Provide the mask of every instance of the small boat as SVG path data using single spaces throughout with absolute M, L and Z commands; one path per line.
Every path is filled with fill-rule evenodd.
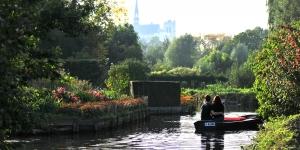
M 234 115 L 225 115 L 224 120 L 225 121 L 219 122 L 212 120 L 201 120 L 194 123 L 194 125 L 197 133 L 198 132 L 210 130 L 224 130 L 222 131 L 229 130 L 258 130 L 260 125 L 263 123 L 262 119 L 261 119 L 255 114 L 246 114 L 242 115 L 238 115 L 240 116 Z

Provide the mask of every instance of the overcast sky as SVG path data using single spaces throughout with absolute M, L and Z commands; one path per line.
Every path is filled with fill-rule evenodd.
M 176 29 L 177 35 L 181 35 L 185 33 L 190 33 L 195 35 L 199 34 L 216 33 L 224 33 L 232 35 L 245 31 L 247 29 L 252 29 L 257 26 L 259 26 L 263 28 L 267 28 L 267 22 L 268 18 L 267 11 L 266 0 L 138 0 L 139 12 L 140 20 L 140 24 L 145 24 L 152 23 L 161 24 L 165 21 L 170 19 L 176 21 Z M 127 0 L 125 5 L 128 9 L 129 22 L 132 23 L 134 14 L 135 4 L 135 0 Z

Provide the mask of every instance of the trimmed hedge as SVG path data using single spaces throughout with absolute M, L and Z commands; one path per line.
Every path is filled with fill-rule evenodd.
M 179 81 L 183 87 L 191 87 L 193 88 L 198 87 L 202 87 L 208 84 L 214 84 L 220 82 L 227 82 L 228 80 L 229 79 L 223 76 L 204 75 L 185 75 L 181 76 L 165 75 L 150 75 L 149 78 L 149 80 L 158 81 Z M 187 83 L 182 83 L 185 82 Z

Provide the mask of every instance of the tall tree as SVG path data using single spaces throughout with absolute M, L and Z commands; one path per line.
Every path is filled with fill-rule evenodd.
M 165 57 L 168 64 L 172 67 L 181 67 L 179 66 L 186 67 L 192 67 L 194 63 L 194 61 L 192 57 L 192 55 L 196 53 L 196 41 L 192 35 L 186 34 L 174 40 L 168 48 L 165 54 Z
M 108 50 L 108 54 L 109 62 L 112 63 L 116 63 L 124 60 L 129 58 L 133 58 L 141 60 L 143 57 L 143 55 L 141 47 L 138 42 L 138 38 L 137 34 L 134 30 L 133 26 L 128 24 L 124 24 L 126 25 L 119 25 L 114 28 L 112 33 L 107 43 Z
M 234 36 L 232 40 L 227 41 L 223 46 L 218 48 L 219 49 L 226 53 L 230 54 L 233 49 L 239 44 L 243 44 L 248 47 L 250 53 L 251 52 L 252 52 L 260 49 L 263 41 L 267 35 L 268 33 L 268 31 L 263 29 L 259 27 L 249 30 L 251 29 L 249 29 Z
M 239 66 L 243 64 L 246 60 L 247 62 L 247 59 L 249 54 L 248 47 L 244 44 L 240 44 L 240 43 L 236 45 L 233 49 L 230 56 L 231 60 L 232 60 L 236 62 L 238 62 L 236 63 L 240 65 Z
M 147 47 L 145 53 L 145 57 L 147 61 L 150 65 L 154 65 L 155 64 L 159 61 L 163 61 L 164 57 L 164 55 L 168 47 L 169 41 L 167 38 L 165 41 L 161 42 L 158 37 L 153 37 L 147 45 Z
M 106 17 L 103 17 L 101 23 L 93 22 L 91 21 L 97 13 L 107 16 L 106 13 L 110 13 L 107 9 L 98 11 L 98 8 L 106 7 L 106 3 L 103 1 L 96 3 L 91 0 L 50 0 L 32 0 L 28 1 L 20 0 L 0 0 L 0 72 L 1 76 L 0 81 L 0 96 L 1 94 L 0 109 L 1 113 L 4 117 L 2 127 L 7 128 L 19 128 L 23 121 L 28 121 L 29 119 L 25 117 L 27 111 L 22 109 L 24 95 L 22 95 L 22 87 L 27 85 L 27 81 L 38 78 L 58 78 L 59 63 L 57 61 L 59 52 L 58 49 L 44 49 L 40 47 L 40 42 L 50 30 L 56 29 L 72 35 L 77 35 L 79 34 L 101 26 L 105 27 L 110 20 Z
M 201 72 L 199 73 L 210 74 L 222 74 L 226 73 L 227 69 L 229 69 L 232 63 L 232 62 L 228 54 L 221 52 L 217 50 L 213 50 L 207 55 L 203 57 L 198 60 L 194 67 L 198 69 Z

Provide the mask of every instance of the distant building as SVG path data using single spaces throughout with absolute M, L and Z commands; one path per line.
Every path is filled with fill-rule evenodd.
M 138 34 L 141 40 L 148 41 L 150 41 L 154 36 L 159 37 L 160 41 L 161 40 L 167 39 L 165 38 L 171 39 L 175 38 L 176 34 L 176 22 L 172 20 L 165 21 L 162 28 L 159 24 L 152 24 L 154 23 L 148 24 L 140 24 L 139 21 L 139 15 L 138 4 L 138 0 L 136 0 L 135 10 L 134 15 L 134 21 L 133 25 L 135 30 Z

